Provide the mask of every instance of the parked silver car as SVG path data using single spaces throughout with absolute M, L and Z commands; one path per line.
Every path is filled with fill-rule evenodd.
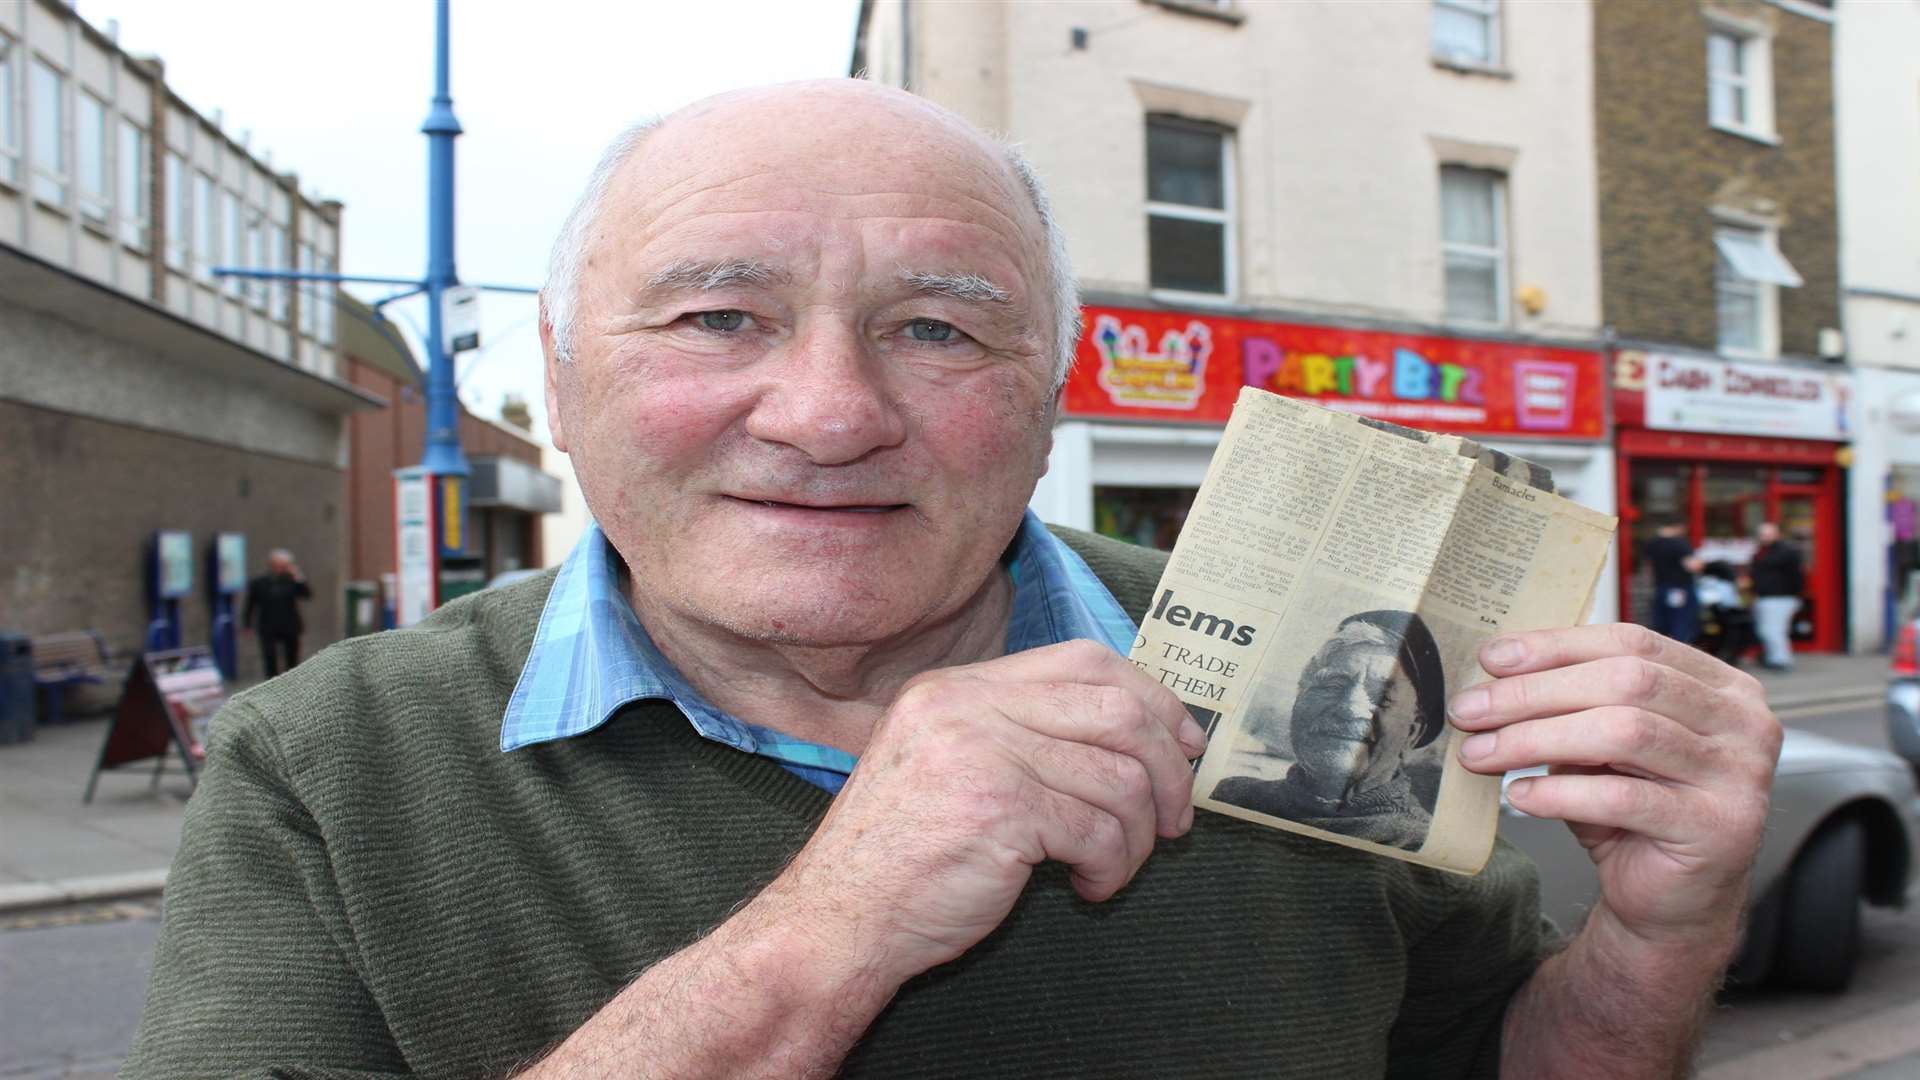
M 1801 989 L 1831 991 L 1845 989 L 1853 974 L 1859 952 L 1861 904 L 1904 907 L 1916 830 L 1915 771 L 1896 755 L 1788 728 L 1777 768 L 1770 822 L 1756 866 L 1747 936 L 1732 976 L 1745 986 L 1768 982 Z M 1503 802 L 1501 833 L 1532 856 L 1540 866 L 1544 909 L 1564 930 L 1577 927 L 1598 891 L 1590 857 L 1561 822 L 1531 818 Z

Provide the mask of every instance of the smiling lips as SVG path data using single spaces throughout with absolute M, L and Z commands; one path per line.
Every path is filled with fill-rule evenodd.
M 836 512 L 870 514 L 880 514 L 907 508 L 908 503 L 815 504 L 774 499 L 740 496 L 728 496 L 736 501 L 753 504 L 776 510 L 812 512 Z

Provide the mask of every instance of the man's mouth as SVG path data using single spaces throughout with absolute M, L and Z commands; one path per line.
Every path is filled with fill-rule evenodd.
M 738 496 L 727 496 L 737 501 L 754 504 L 776 510 L 870 514 L 882 514 L 909 508 L 909 503 L 813 503 Z

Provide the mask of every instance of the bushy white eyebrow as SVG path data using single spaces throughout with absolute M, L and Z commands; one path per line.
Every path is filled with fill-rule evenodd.
M 650 276 L 645 285 L 646 290 L 680 289 L 684 290 L 709 291 L 742 284 L 757 285 L 785 277 L 784 272 L 767 263 L 743 259 L 726 259 L 715 261 L 683 259 L 667 265 Z
M 968 302 L 1010 303 L 1012 298 L 1009 291 L 979 274 L 948 274 L 903 270 L 898 274 L 901 283 L 915 292 L 942 295 Z

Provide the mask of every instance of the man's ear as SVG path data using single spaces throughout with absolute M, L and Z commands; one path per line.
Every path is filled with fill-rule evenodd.
M 560 364 L 567 363 L 558 357 L 554 342 L 552 325 L 547 312 L 545 296 L 540 297 L 538 325 L 544 361 L 544 379 L 545 401 L 550 438 L 555 448 L 563 452 L 568 452 L 560 404 L 562 374 L 559 369 Z

